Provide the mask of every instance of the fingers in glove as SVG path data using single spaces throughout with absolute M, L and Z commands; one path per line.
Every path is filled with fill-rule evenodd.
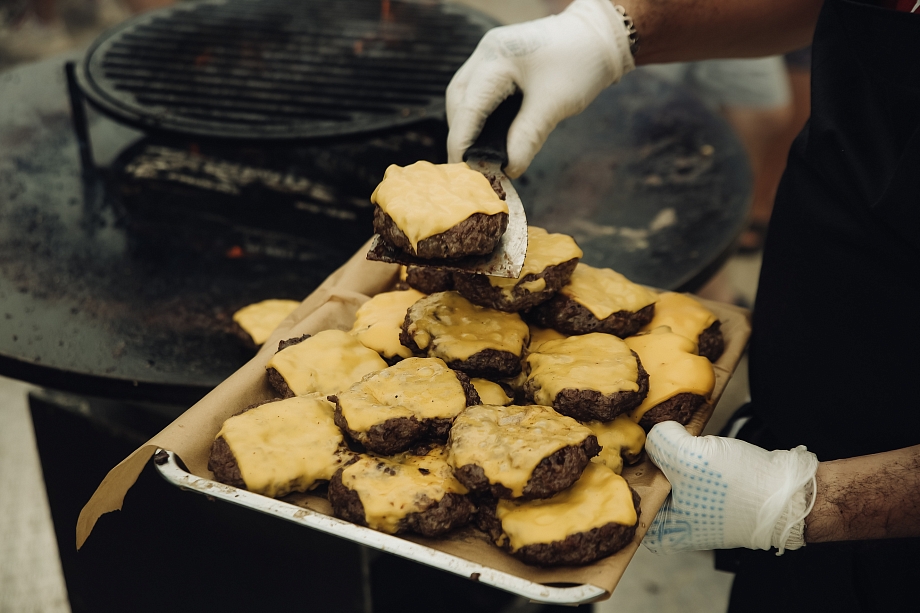
M 534 96 L 528 97 L 526 91 L 521 108 L 517 116 L 509 129 L 507 142 L 508 162 L 506 173 L 510 178 L 516 178 L 525 172 L 535 156 L 540 150 L 546 141 L 549 135 L 558 123 L 553 115 L 547 114 L 545 105 L 535 101 Z
M 511 76 L 506 71 L 498 71 L 489 75 L 482 75 L 476 79 L 458 87 L 463 87 L 462 91 L 449 92 L 448 120 L 449 130 L 447 145 L 449 163 L 463 162 L 463 154 L 475 141 L 487 119 L 503 100 L 515 92 L 517 88 Z

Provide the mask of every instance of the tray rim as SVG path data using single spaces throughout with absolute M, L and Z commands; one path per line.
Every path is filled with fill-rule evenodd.
M 286 520 L 384 552 L 396 555 L 524 597 L 534 602 L 546 604 L 577 605 L 598 601 L 606 597 L 606 590 L 590 584 L 577 584 L 571 587 L 556 587 L 535 582 L 411 541 L 364 527 L 281 500 L 270 498 L 215 481 L 193 475 L 180 466 L 178 456 L 172 451 L 158 448 L 152 461 L 160 475 L 168 482 L 183 490 L 204 495 Z

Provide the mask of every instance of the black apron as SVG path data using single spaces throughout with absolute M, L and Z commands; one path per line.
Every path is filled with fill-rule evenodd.
M 775 449 L 805 444 L 821 461 L 863 455 L 920 444 L 920 16 L 845 0 L 826 0 L 813 41 L 811 120 L 793 145 L 777 197 L 766 242 L 753 323 L 750 370 L 753 411 L 768 431 Z M 913 610 L 920 601 L 920 539 L 815 545 L 777 557 L 773 552 L 745 552 L 739 563 L 732 596 L 731 611 L 872 611 Z

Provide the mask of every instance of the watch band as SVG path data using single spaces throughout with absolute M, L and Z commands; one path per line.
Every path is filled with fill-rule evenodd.
M 615 3 L 614 8 L 621 16 L 628 35 L 630 51 L 634 58 L 639 49 L 639 37 L 632 18 L 627 14 L 625 8 Z

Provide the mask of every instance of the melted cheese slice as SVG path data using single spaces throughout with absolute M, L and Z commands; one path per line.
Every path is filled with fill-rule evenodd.
M 539 404 L 551 406 L 558 393 L 566 388 L 593 390 L 606 395 L 618 392 L 638 392 L 638 366 L 635 358 L 624 341 L 610 334 L 592 333 L 543 342 L 538 351 L 529 354 L 526 359 L 530 369 L 527 379 L 535 384 L 534 401 Z
M 406 358 L 412 356 L 412 352 L 400 342 L 399 337 L 408 308 L 426 295 L 414 289 L 410 290 L 386 292 L 378 294 L 365 303 L 358 309 L 351 333 L 365 346 L 376 351 L 386 358 L 401 357 Z
M 561 294 L 568 296 L 586 308 L 598 319 L 604 319 L 619 311 L 636 312 L 656 301 L 656 293 L 626 279 L 623 275 L 607 268 L 596 268 L 580 262 L 573 273 L 570 282 L 560 290 Z
M 357 493 L 363 505 L 368 526 L 374 529 L 389 533 L 397 533 L 399 522 L 409 514 L 425 511 L 431 504 L 440 501 L 447 493 L 466 494 L 467 490 L 454 476 L 444 457 L 443 448 L 435 448 L 425 456 L 402 454 L 391 459 L 377 457 L 361 456 L 358 461 L 343 470 L 342 479 L 344 485 Z
M 561 541 L 573 534 L 584 532 L 612 523 L 633 527 L 637 520 L 637 514 L 627 482 L 613 471 L 599 464 L 589 463 L 580 479 L 568 489 L 548 499 L 519 502 L 500 500 L 497 505 L 496 514 L 513 551 L 528 545 Z
M 509 397 L 501 386 L 494 382 L 480 378 L 472 378 L 471 382 L 480 396 L 481 404 L 492 405 L 505 406 L 509 405 L 513 402 L 513 398 Z
M 669 326 L 671 331 L 698 343 L 699 335 L 717 321 L 717 317 L 699 302 L 687 295 L 673 292 L 666 292 L 659 295 L 656 302 L 654 316 L 650 323 L 643 327 L 641 331 L 649 331 L 662 326 Z
M 568 336 L 551 328 L 543 328 L 538 326 L 530 325 L 530 341 L 527 349 L 531 352 L 539 351 L 539 349 L 546 341 L 557 340 L 568 338 Z
M 388 367 L 386 363 L 377 352 L 364 346 L 356 338 L 345 332 L 337 330 L 325 330 L 295 345 L 286 348 L 276 353 L 266 365 L 277 370 L 295 395 L 303 395 L 315 392 L 334 394 L 346 389 L 369 373 Z
M 627 415 L 621 415 L 610 422 L 591 421 L 585 424 L 595 434 L 602 449 L 600 453 L 591 460 L 603 464 L 618 474 L 622 472 L 624 461 L 624 456 L 635 457 L 640 454 L 644 446 L 646 439 L 646 432 Z
M 549 267 L 577 258 L 581 258 L 583 253 L 572 237 L 562 234 L 550 234 L 545 230 L 531 225 L 528 229 L 528 243 L 522 270 L 518 279 L 492 276 L 486 277 L 493 287 L 500 287 L 505 295 L 510 297 L 513 288 L 520 284 L 523 289 L 532 292 L 542 291 L 546 287 L 543 278 L 528 282 L 518 282 L 528 274 L 539 274 Z
M 275 329 L 300 303 L 299 301 L 274 299 L 264 301 L 246 306 L 234 313 L 233 319 L 243 330 L 249 334 L 255 344 L 260 345 L 264 343 Z
M 680 393 L 686 392 L 700 395 L 708 398 L 714 388 L 715 378 L 713 366 L 707 358 L 697 355 L 697 346 L 695 342 L 672 332 L 668 327 L 659 327 L 649 333 L 628 338 L 625 342 L 639 356 L 643 366 L 649 375 L 649 392 L 644 402 L 630 413 L 631 418 L 637 423 L 648 410 Z
M 559 414 L 547 406 L 509 406 L 479 405 L 468 408 L 457 417 L 451 430 L 448 461 L 455 469 L 472 464 L 480 466 L 491 483 L 503 485 L 511 490 L 513 496 L 520 497 L 536 466 L 545 458 L 563 447 L 579 445 L 592 434 L 590 430 L 573 419 Z
M 268 403 L 226 420 L 217 436 L 223 437 L 232 452 L 248 490 L 270 497 L 278 497 L 294 491 L 303 492 L 316 486 L 319 481 L 328 481 L 348 457 L 341 432 L 333 421 L 333 406 L 321 393 Z
M 508 313 L 472 304 L 456 292 L 450 291 L 432 294 L 418 301 L 409 309 L 410 323 L 407 330 L 417 345 L 431 357 L 437 357 L 446 361 L 467 359 L 474 354 L 485 349 L 491 349 L 508 352 L 520 356 L 529 336 L 529 328 L 517 313 Z
M 337 395 L 339 405 L 350 429 L 359 432 L 366 432 L 373 426 L 395 417 L 415 417 L 419 420 L 456 417 L 466 406 L 466 398 L 463 387 L 456 375 L 442 360 L 434 358 L 407 358 L 393 366 L 367 376 L 363 380 Z
M 499 198 L 486 177 L 463 163 L 435 165 L 424 160 L 405 167 L 392 165 L 387 168 L 383 180 L 371 195 L 371 201 L 388 214 L 399 229 L 403 231 L 415 251 L 419 242 L 424 239 L 446 231 L 477 213 L 492 215 L 509 212 L 507 204 Z

